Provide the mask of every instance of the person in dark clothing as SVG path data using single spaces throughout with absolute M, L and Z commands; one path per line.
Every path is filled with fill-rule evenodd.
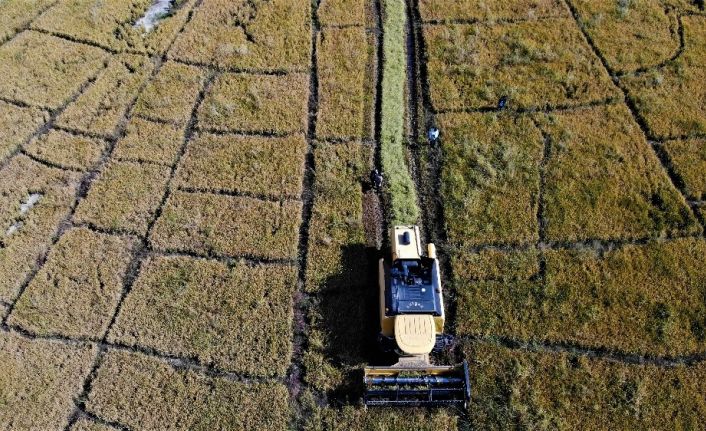
M 498 104 L 498 110 L 502 110 L 506 108 L 508 103 L 508 98 L 507 96 L 503 96 L 499 99 Z
M 372 186 L 376 191 L 380 191 L 382 187 L 383 181 L 383 176 L 378 169 L 373 169 L 370 174 L 370 179 Z

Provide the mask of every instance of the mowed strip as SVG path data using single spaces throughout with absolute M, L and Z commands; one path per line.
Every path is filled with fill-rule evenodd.
M 102 68 L 108 57 L 107 53 L 97 48 L 30 31 L 26 31 L 0 47 L 0 74 L 3 78 L 0 82 L 0 96 L 26 103 L 51 109 L 56 109 L 66 102 L 97 72 Z
M 215 135 L 203 133 L 198 135 L 192 139 L 178 169 L 175 180 L 177 186 L 189 189 L 220 191 L 270 197 L 274 199 L 284 198 L 297 199 L 301 196 L 305 156 L 308 147 L 303 135 L 299 134 L 280 138 L 268 138 L 252 136 L 224 135 Z
M 70 230 L 64 234 L 50 252 L 47 261 L 19 298 L 8 320 L 9 325 L 17 325 L 33 333 L 45 335 L 60 335 L 70 337 L 101 339 L 106 331 L 122 294 L 125 274 L 128 268 L 137 241 L 133 238 L 112 236 L 93 232 L 80 228 Z
M 176 369 L 163 361 L 140 354 L 116 351 L 106 354 L 98 370 L 86 404 L 87 411 L 107 420 L 123 424 L 133 429 L 192 429 L 197 430 L 234 429 L 272 431 L 288 429 L 290 418 L 289 395 L 286 387 L 280 383 L 249 383 L 209 377 L 192 371 Z
M 130 232 L 138 234 L 145 234 L 150 222 L 154 217 L 165 193 L 171 170 L 167 167 L 152 164 L 128 162 L 111 162 L 94 182 L 91 187 L 86 198 L 80 203 L 74 217 L 75 221 L 79 223 L 88 223 L 103 229 Z
M 372 81 L 371 76 L 370 52 L 374 47 L 368 40 L 368 36 L 364 28 L 353 27 L 341 29 L 325 29 L 319 33 L 318 46 L 318 79 L 319 85 L 317 123 L 317 139 L 335 138 L 367 138 L 372 134 L 371 125 L 373 99 L 369 86 Z
M 509 98 L 513 106 L 520 108 L 537 108 L 580 105 L 610 99 L 621 100 L 622 96 L 587 43 L 572 19 L 558 19 L 489 25 L 441 25 L 425 26 L 424 31 L 428 61 L 429 81 L 432 103 L 435 110 L 440 111 L 496 107 L 499 99 L 504 96 Z
M 172 11 L 159 19 L 158 25 L 147 34 L 142 27 L 134 25 L 154 2 L 150 0 L 102 0 L 98 4 L 93 0 L 68 0 L 59 2 L 33 23 L 32 27 L 66 36 L 117 51 L 137 51 L 142 53 L 157 54 L 163 52 L 185 22 L 195 0 L 180 0 L 174 3 Z
M 458 416 L 445 409 L 431 409 L 415 408 L 395 409 L 391 408 L 381 409 L 366 409 L 349 405 L 340 408 L 328 407 L 318 407 L 313 410 L 311 417 L 306 419 L 305 430 L 350 431 L 365 431 L 382 429 L 386 430 L 413 431 L 457 431 L 462 424 L 459 420 Z
M 159 219 L 155 224 L 149 241 L 159 250 L 195 253 L 206 256 L 244 256 L 258 259 L 289 260 L 296 258 L 302 204 L 298 201 L 268 201 L 245 197 L 176 191 L 170 195 Z
M 706 404 L 702 395 L 706 389 L 706 368 L 703 363 L 687 366 L 663 367 L 652 365 L 625 364 L 617 361 L 553 352 L 530 352 L 522 350 L 512 350 L 494 345 L 469 343 L 464 348 L 467 357 L 472 358 L 470 374 L 474 376 L 474 388 L 469 412 L 471 421 L 499 429 L 541 429 L 547 427 L 554 429 L 651 429 L 662 430 L 699 428 L 706 413 Z
M 549 158 L 546 167 L 546 182 L 544 218 L 546 222 L 546 232 L 548 240 L 567 241 L 598 239 L 623 239 L 694 233 L 700 232 L 700 228 L 684 199 L 673 185 L 628 109 L 623 104 L 573 112 L 542 115 L 538 119 L 550 140 Z
M 233 267 L 217 261 L 180 257 L 154 257 L 143 263 L 139 277 L 125 301 L 109 337 L 112 342 L 146 347 L 175 356 L 195 358 L 201 363 L 214 366 L 221 370 L 263 377 L 283 376 L 288 368 L 292 347 L 292 295 L 296 287 L 296 271 L 294 267 L 281 265 L 249 266 L 243 263 L 235 263 Z
M 529 255 L 513 279 L 500 281 L 473 281 L 464 275 L 480 272 L 473 267 L 483 262 L 475 259 L 456 258 L 453 265 L 459 291 L 457 331 L 460 335 L 497 336 L 526 341 L 544 341 L 574 344 L 629 353 L 659 356 L 678 356 L 699 353 L 706 347 L 706 306 L 703 300 L 706 290 L 706 243 L 701 239 L 687 239 L 651 242 L 646 245 L 628 245 L 597 255 L 593 250 L 545 250 L 546 283 L 532 275 L 538 265 Z
M 49 132 L 34 139 L 29 143 L 25 149 L 26 153 L 30 154 L 35 158 L 65 169 L 79 170 L 83 171 L 90 170 L 97 166 L 107 147 L 107 142 L 101 139 L 93 138 L 72 134 L 59 130 L 50 130 Z
M 172 166 L 177 160 L 184 141 L 184 127 L 175 125 L 158 123 L 136 117 L 133 117 L 127 126 L 124 137 L 117 143 L 113 155 L 117 159 L 122 161 L 149 162 L 168 166 Z
M 74 201 L 80 178 L 79 174 L 51 168 L 35 162 L 23 155 L 16 155 L 0 172 L 0 253 L 0 300 L 12 302 L 25 279 L 35 267 L 37 261 L 44 255 L 61 223 L 69 214 Z
M 493 113 L 489 114 L 444 114 L 437 118 L 443 131 L 442 148 L 444 155 L 442 171 L 442 190 L 448 239 L 451 244 L 457 247 L 467 247 L 482 244 L 525 244 L 539 240 L 539 228 L 537 218 L 540 184 L 540 166 L 543 156 L 543 136 L 528 116 L 515 116 Z
M 251 69 L 271 71 L 276 70 L 296 70 L 303 71 L 309 68 L 311 37 L 311 4 L 300 0 L 241 1 L 225 0 L 204 0 L 185 29 L 179 36 L 169 53 L 170 58 L 198 64 L 205 64 L 221 68 L 246 70 Z
M 155 66 L 150 59 L 146 57 L 126 54 L 113 57 L 107 68 L 87 90 L 58 117 L 57 122 L 59 126 L 108 137 L 113 135 L 117 127 L 123 119 L 128 109 L 137 96 L 138 91 Z
M 89 373 L 97 350 L 89 345 L 69 345 L 47 340 L 32 340 L 4 331 L 0 333 L 0 361 L 2 368 L 0 375 L 0 391 L 2 402 L 0 413 L 0 428 L 10 430 L 64 429 L 68 424 L 68 419 L 75 407 L 74 400 L 83 389 L 83 381 Z
M 302 74 L 276 75 L 222 74 L 217 77 L 207 93 L 198 113 L 198 126 L 203 129 L 222 131 L 271 134 L 286 134 L 304 132 L 307 124 L 309 79 L 308 75 Z
M 23 108 L 0 101 L 0 163 L 4 162 L 7 158 L 17 151 L 34 133 L 42 124 L 48 120 L 48 116 L 46 112 L 35 108 Z
M 548 17 L 569 16 L 569 11 L 561 0 L 509 0 L 499 1 L 477 0 L 419 0 L 419 6 L 422 21 L 446 21 L 461 20 L 476 21 L 529 20 Z

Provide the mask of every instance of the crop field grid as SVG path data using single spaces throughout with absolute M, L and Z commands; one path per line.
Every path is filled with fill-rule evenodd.
M 151 0 L 0 0 L 0 430 L 273 430 L 640 429 L 700 429 L 706 419 L 706 137 L 706 13 L 703 2 L 685 0 L 176 0 L 149 33 L 134 24 L 155 3 Z M 371 169 L 390 165 L 378 142 L 404 132 L 398 169 L 409 175 L 404 203 L 441 250 L 449 332 L 456 336 L 455 348 L 438 359 L 444 362 L 470 361 L 473 398 L 469 409 L 366 409 L 361 406 L 362 366 L 376 361 L 377 301 L 376 264 L 398 195 L 374 190 L 367 179 Z M 382 43 L 389 23 L 404 34 L 406 70 L 396 68 Z M 384 102 L 383 69 L 403 92 Z M 441 128 L 441 142 L 430 147 L 423 139 L 429 126 Z M 404 111 L 404 124 L 384 127 L 395 109 Z

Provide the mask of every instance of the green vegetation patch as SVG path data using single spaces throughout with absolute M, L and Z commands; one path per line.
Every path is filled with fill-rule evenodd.
M 621 80 L 628 90 L 630 98 L 634 101 L 640 116 L 644 118 L 652 134 L 659 138 L 664 139 L 706 133 L 706 104 L 702 103 L 706 96 L 706 88 L 703 84 L 706 80 L 706 67 L 689 67 L 680 62 L 670 64 L 663 68 L 634 76 L 626 77 Z
M 484 429 L 611 429 L 616 430 L 645 429 L 666 430 L 699 428 L 706 411 L 706 404 L 702 395 L 706 389 L 706 368 L 702 362 L 692 366 L 660 367 L 652 365 L 637 365 L 563 353 L 511 350 L 497 346 L 484 344 L 468 344 L 465 350 L 471 360 L 473 381 L 472 404 L 469 409 L 471 422 Z
M 384 0 L 382 3 L 384 20 L 383 25 L 383 65 L 381 91 L 381 110 L 380 155 L 383 174 L 386 176 L 386 192 L 389 198 L 390 225 L 417 224 L 419 217 L 419 210 L 415 185 L 406 163 L 407 156 L 405 145 L 405 120 L 406 104 L 405 95 L 407 76 L 406 33 L 407 20 L 405 3 L 400 0 Z
M 198 95 L 204 83 L 206 72 L 196 67 L 171 62 L 167 62 L 160 70 L 158 74 L 149 82 L 137 101 L 135 108 L 135 113 L 159 120 L 168 121 L 178 124 L 186 124 L 189 120 Z
M 0 164 L 25 143 L 32 135 L 48 118 L 47 114 L 42 110 L 31 108 L 22 108 L 12 105 L 0 101 Z
M 501 1 L 483 0 L 419 0 L 419 7 L 423 21 L 466 20 L 480 20 L 484 21 L 534 19 L 557 16 L 569 16 L 568 10 L 561 0 L 505 0 Z
M 511 106 L 520 108 L 551 107 L 562 105 L 578 105 L 608 99 L 622 99 L 622 94 L 615 86 L 572 19 L 550 19 L 488 26 L 484 25 L 459 25 L 431 26 L 424 28 L 427 45 L 429 78 L 432 101 L 436 110 L 496 107 L 499 99 L 503 96 L 509 97 Z
M 129 162 L 112 162 L 105 169 L 99 177 L 92 185 L 85 200 L 80 203 L 75 215 L 75 221 L 80 222 L 87 222 L 105 229 L 122 230 L 145 234 L 149 223 L 153 218 L 165 192 L 170 173 L 169 168 L 152 164 L 144 164 Z
M 59 334 L 70 337 L 88 337 L 100 340 L 108 327 L 121 296 L 123 288 L 123 279 L 131 259 L 131 254 L 136 242 L 132 239 L 95 233 L 81 228 L 71 230 L 64 234 L 50 252 L 47 261 L 20 297 L 9 319 L 10 324 L 18 325 L 34 333 L 49 335 Z
M 691 198 L 697 200 L 706 200 L 706 139 L 689 139 L 683 140 L 668 141 L 664 144 L 664 148 L 668 154 L 674 168 L 675 173 L 683 180 L 686 194 Z
M 364 28 L 358 27 L 340 29 L 326 29 L 319 34 L 318 51 L 319 103 L 317 122 L 317 137 L 322 139 L 331 138 L 362 138 L 369 137 L 371 133 L 372 105 L 373 101 L 372 94 L 369 58 L 370 50 L 374 49 L 374 44 L 370 43 Z
M 546 251 L 546 285 L 541 285 L 540 280 L 528 279 L 512 282 L 467 282 L 457 271 L 456 276 L 459 280 L 458 333 L 466 335 L 500 336 L 527 341 L 546 341 L 568 343 L 638 354 L 663 355 L 687 355 L 702 351 L 706 345 L 706 303 L 702 300 L 706 294 L 706 241 L 689 238 L 629 246 L 607 251 L 598 257 L 593 249 Z
M 672 17 L 668 16 L 660 0 L 646 0 L 640 1 L 624 0 L 620 1 L 610 0 L 574 0 L 574 4 L 579 11 L 581 23 L 613 70 L 624 72 L 657 65 L 671 57 L 679 47 L 679 37 L 675 30 L 676 22 Z
M 111 137 L 115 132 L 117 127 L 124 118 L 128 109 L 135 99 L 142 84 L 148 77 L 154 66 L 151 60 L 145 57 L 133 55 L 120 55 L 112 58 L 108 67 L 83 95 L 68 107 L 57 120 L 57 125 Z
M 365 26 L 369 9 L 369 3 L 364 0 L 322 0 L 319 5 L 318 12 L 318 16 L 320 23 L 324 26 L 330 25 L 335 26 Z
M 46 251 L 61 222 L 68 216 L 73 203 L 80 178 L 78 174 L 47 167 L 35 162 L 23 155 L 16 155 L 0 172 L 0 249 L 0 300 L 9 302 L 14 300 L 15 295 L 27 276 L 35 267 L 37 261 Z
M 168 200 L 161 216 L 155 224 L 151 240 L 156 248 L 168 251 L 186 251 L 206 255 L 249 256 L 268 259 L 294 259 L 297 255 L 298 237 L 302 206 L 301 202 L 289 201 L 274 202 L 245 197 L 236 197 L 213 194 L 174 192 Z
M 71 42 L 51 36 L 27 31 L 0 47 L 0 74 L 3 78 L 0 82 L 0 96 L 51 109 L 57 108 L 70 99 L 84 83 L 102 67 L 107 56 L 105 52 L 95 47 Z
M 526 243 L 538 241 L 537 215 L 540 185 L 540 165 L 543 155 L 543 140 L 541 134 L 528 116 L 514 116 L 493 114 L 445 114 L 438 117 L 442 132 L 443 165 L 442 184 L 446 224 L 449 242 L 453 245 L 463 247 L 491 243 Z
M 315 151 L 316 179 L 314 186 L 315 196 L 309 233 L 309 241 L 306 278 L 307 282 L 306 289 L 311 292 L 330 288 L 339 290 L 365 282 L 365 277 L 361 272 L 366 266 L 365 248 L 366 244 L 365 231 L 363 224 L 363 193 L 362 186 L 372 165 L 372 149 L 356 142 L 346 144 L 318 144 Z
M 624 239 L 698 232 L 699 228 L 684 199 L 675 188 L 627 108 L 621 104 L 606 107 L 540 116 L 540 120 L 551 141 L 550 157 L 546 167 L 545 218 L 547 238 L 551 240 L 568 241 L 595 239 Z
M 133 117 L 128 125 L 124 136 L 117 144 L 113 156 L 119 160 L 132 161 L 145 161 L 170 166 L 176 163 L 179 153 L 184 141 L 184 131 L 182 127 L 157 123 Z
M 2 368 L 0 375 L 0 427 L 9 430 L 31 430 L 64 429 L 68 422 L 68 418 L 74 409 L 74 398 L 78 396 L 82 389 L 84 379 L 90 371 L 96 351 L 93 347 L 86 345 L 69 345 L 52 341 L 28 339 L 15 334 L 2 331 L 0 335 L 0 361 Z
M 55 2 L 55 0 L 7 0 L 0 3 L 0 41 L 4 41 L 10 38 L 19 30 L 28 24 L 38 15 L 44 10 Z
M 96 139 L 72 134 L 59 130 L 52 130 L 47 133 L 33 139 L 25 149 L 26 152 L 39 159 L 64 168 L 82 170 L 89 170 L 96 166 L 100 160 L 106 148 L 106 142 L 100 139 Z
M 189 144 L 188 149 L 180 164 L 176 177 L 177 185 L 185 187 L 206 190 L 220 190 L 261 195 L 268 195 L 278 198 L 299 198 L 302 191 L 302 181 L 307 144 L 303 135 L 299 134 L 281 138 L 268 138 L 247 136 L 202 134 L 195 137 Z
M 260 376 L 284 376 L 289 365 L 292 347 L 292 295 L 296 287 L 296 270 L 290 266 L 249 266 L 240 262 L 231 267 L 220 262 L 180 257 L 158 257 L 147 261 L 141 268 L 140 276 L 123 306 L 109 339 L 122 344 L 146 346 L 171 355 L 196 358 L 202 363 L 215 366 L 222 370 Z
M 283 76 L 261 75 L 223 74 L 216 79 L 199 110 L 198 117 L 199 126 L 203 128 L 231 131 L 285 133 L 305 132 L 306 128 L 308 109 L 308 75 L 300 74 L 292 74 Z
M 131 50 L 153 54 L 163 52 L 187 19 L 193 1 L 188 0 L 175 1 L 175 9 L 168 15 L 159 20 L 156 27 L 147 34 L 143 28 L 134 25 L 154 2 L 150 0 L 71 0 L 58 2 L 59 3 L 33 23 L 33 27 L 60 34 L 119 51 Z
M 439 409 L 374 409 L 376 408 L 366 409 L 349 405 L 340 409 L 328 407 L 315 407 L 304 425 L 304 431 L 369 431 L 373 430 L 380 431 L 457 431 L 459 424 L 459 418 L 449 410 Z
M 202 374 L 191 371 L 176 369 L 164 362 L 144 355 L 118 351 L 107 353 L 94 381 L 86 407 L 88 411 L 108 420 L 120 423 L 132 429 L 177 429 L 200 430 L 235 429 L 265 431 L 287 430 L 290 420 L 289 393 L 282 383 L 250 383 L 207 377 Z
M 170 51 L 170 58 L 227 68 L 273 70 L 295 70 L 304 71 L 309 67 L 311 43 L 311 3 L 299 0 L 266 0 L 244 1 L 222 0 L 204 0 L 185 30 L 180 35 Z

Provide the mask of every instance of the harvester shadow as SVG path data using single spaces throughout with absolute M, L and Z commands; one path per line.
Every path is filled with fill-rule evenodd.
M 345 273 L 331 277 L 325 281 L 326 290 L 319 297 L 320 327 L 327 338 L 323 352 L 328 362 L 339 370 L 342 375 L 339 383 L 327 393 L 329 401 L 339 404 L 355 404 L 359 402 L 364 391 L 363 376 L 363 367 L 368 364 L 383 365 L 393 364 L 396 360 L 395 356 L 382 352 L 376 339 L 380 329 L 379 321 L 378 260 L 381 254 L 377 249 L 359 244 L 346 247 L 342 250 L 342 267 L 346 269 Z

